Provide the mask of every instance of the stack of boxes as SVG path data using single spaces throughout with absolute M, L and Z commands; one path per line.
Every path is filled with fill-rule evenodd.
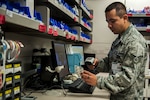
M 5 77 L 6 75 L 5 80 L 5 82 L 3 87 L 1 88 L 0 93 L 0 100 L 21 100 L 21 63 L 20 61 L 16 61 L 18 62 L 6 63 L 5 68 Z
M 13 78 L 13 88 L 14 100 L 21 100 L 21 62 L 17 61 L 19 62 L 14 62 L 13 65 L 13 73 L 14 71 L 13 75 L 14 73 Z

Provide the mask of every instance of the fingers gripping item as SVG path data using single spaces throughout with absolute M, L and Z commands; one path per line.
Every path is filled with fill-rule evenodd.
M 81 76 L 80 75 L 83 71 L 84 70 L 83 67 L 79 66 L 75 66 L 75 72 L 80 78 Z
M 92 57 L 87 57 L 85 60 L 85 65 L 93 65 L 94 63 L 94 59 L 96 58 Z

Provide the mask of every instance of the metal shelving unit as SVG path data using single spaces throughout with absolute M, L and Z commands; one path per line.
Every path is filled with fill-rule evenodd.
M 138 24 L 140 25 L 135 25 L 135 26 L 139 32 L 140 31 L 143 35 L 147 36 L 145 35 L 149 35 L 150 31 L 150 26 L 149 28 L 150 22 L 150 14 L 140 13 L 142 14 L 128 14 L 129 18 L 130 21 L 134 24 Z M 144 25 L 143 26 L 143 24 L 144 24 Z
M 81 0 L 73 0 L 71 3 L 69 0 L 65 0 L 69 3 L 67 4 L 71 4 L 71 6 L 77 5 L 79 12 L 79 16 L 77 16 L 71 12 L 56 0 L 40 0 L 36 2 L 37 6 L 35 7 L 39 9 L 35 9 L 40 12 L 41 12 L 43 18 L 44 16 L 44 19 L 45 19 L 47 20 L 43 22 L 46 24 L 46 25 L 48 29 L 47 29 L 48 31 L 46 31 L 50 34 L 54 35 L 55 37 L 59 37 L 58 36 L 66 38 L 68 40 L 69 38 L 68 37 L 64 31 L 60 31 L 60 29 L 57 29 L 57 30 L 50 25 L 49 24 L 50 19 L 48 18 L 55 18 L 62 21 L 67 24 L 71 27 L 75 27 L 76 26 L 81 27 L 80 29 L 85 32 L 88 32 L 87 35 L 91 33 L 89 32 L 92 32 L 92 27 L 91 27 L 82 21 L 82 17 L 84 16 L 88 19 L 92 20 L 90 12 L 88 12 L 86 8 L 82 5 Z M 74 37 L 69 39 L 71 40 L 77 42 L 81 41 L 81 42 L 90 43 L 86 41 L 83 41 L 80 39 L 80 33 L 76 34 L 78 35 L 70 34 L 69 33 L 69 37 Z M 48 11 L 43 10 L 43 7 L 48 10 Z M 52 30 L 56 32 L 54 33 L 50 32 L 51 30 L 52 32 Z M 59 34 L 54 34 L 57 32 Z M 92 22 L 90 22 L 91 24 L 92 26 Z M 81 31 L 76 30 L 79 32 Z M 37 7 L 41 6 L 40 7 L 40 8 Z M 45 15 L 47 17 L 45 18 Z M 44 11 L 45 13 L 42 12 Z M 86 16 L 85 14 L 86 12 Z M 59 13 L 59 17 L 58 15 Z M 92 36 L 91 34 L 90 36 Z M 92 37 L 91 38 L 92 40 Z M 73 39 L 74 38 L 76 39 Z
M 70 0 L 66 0 L 69 4 L 69 2 L 73 4 L 73 5 L 77 5 L 80 14 L 78 15 L 80 16 L 75 15 L 56 0 L 39 0 L 34 2 L 35 3 L 35 7 L 34 8 L 41 13 L 43 20 L 41 21 L 33 19 L 35 18 L 30 18 L 26 16 L 22 15 L 12 11 L 8 10 L 5 8 L 0 7 L 0 14 L 5 17 L 5 20 L 2 26 L 4 28 L 4 32 L 5 30 L 9 32 L 15 32 L 35 36 L 47 37 L 48 35 L 48 38 L 53 38 L 54 35 L 56 37 L 54 33 L 55 32 L 59 34 L 57 36 L 61 39 L 60 37 L 64 38 L 63 39 L 63 41 L 65 37 L 67 41 L 68 39 L 66 36 L 66 34 L 63 30 L 59 29 L 56 29 L 52 28 L 54 32 L 50 33 L 49 32 L 50 28 L 48 28 L 53 26 L 49 25 L 50 19 L 51 17 L 55 17 L 56 19 L 61 20 L 67 24 L 71 27 L 77 26 L 80 27 L 81 30 L 87 32 L 87 35 L 91 33 L 89 32 L 92 32 L 92 27 L 89 26 L 81 20 L 82 16 L 86 17 L 88 19 L 92 20 L 92 17 L 90 16 L 94 16 L 82 5 L 81 0 L 73 0 L 73 2 L 68 1 Z M 74 42 L 80 42 L 78 41 L 85 43 L 83 42 L 87 43 L 86 41 L 82 41 L 80 38 L 80 33 L 76 34 L 69 34 L 71 38 L 69 39 L 71 40 Z M 37 7 L 40 6 L 40 8 Z M 10 28 L 9 29 L 9 30 L 6 29 Z M 51 33 L 52 35 L 52 36 L 50 35 Z M 32 5 L 34 5 L 33 3 Z M 92 23 L 91 21 L 90 23 Z M 28 33 L 25 33 L 26 32 Z M 91 38 L 92 40 L 92 37 Z
M 53 17 L 61 19 L 65 18 L 66 20 L 72 23 L 74 22 L 75 23 L 79 23 L 79 17 L 72 13 L 67 9 L 63 6 L 56 1 L 58 0 L 41 0 L 43 1 L 38 1 L 37 4 L 39 5 L 46 6 L 51 9 L 52 9 L 51 12 L 52 12 L 50 16 Z M 59 12 L 59 17 L 58 15 Z
M 83 29 L 84 30 L 91 32 L 92 32 L 92 26 L 91 28 L 88 24 L 84 23 L 81 19 L 81 23 L 80 21 L 81 26 Z
M 34 20 L 22 15 L 16 13 L 9 10 L 3 9 L 5 8 L 0 8 L 0 12 L 2 12 L 0 14 L 5 16 L 5 21 L 7 25 L 11 25 L 11 27 L 14 27 L 14 25 L 26 28 L 32 30 L 37 30 L 38 32 L 39 29 L 40 21 Z M 17 30 L 17 27 L 16 30 L 18 31 L 20 30 Z
M 89 19 L 93 19 L 93 11 L 92 10 L 88 11 L 83 5 L 84 4 L 80 3 L 80 6 L 83 11 L 84 16 Z
M 128 16 L 131 17 L 150 17 L 150 14 L 143 13 L 135 14 L 130 14 L 129 12 Z

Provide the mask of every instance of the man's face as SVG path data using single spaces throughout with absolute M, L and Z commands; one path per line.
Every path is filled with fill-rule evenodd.
M 116 15 L 116 10 L 114 9 L 108 12 L 106 12 L 105 17 L 106 15 L 106 20 L 108 24 L 108 26 L 110 29 L 114 34 L 119 34 L 125 31 L 125 21 L 124 17 L 120 18 L 120 17 Z

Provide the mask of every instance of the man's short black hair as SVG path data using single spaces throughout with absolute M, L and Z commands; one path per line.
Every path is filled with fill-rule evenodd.
M 127 14 L 126 8 L 124 4 L 120 2 L 114 2 L 107 6 L 106 10 L 105 8 L 105 13 L 110 11 L 114 9 L 116 10 L 116 13 L 120 18 L 123 17 L 124 14 Z

